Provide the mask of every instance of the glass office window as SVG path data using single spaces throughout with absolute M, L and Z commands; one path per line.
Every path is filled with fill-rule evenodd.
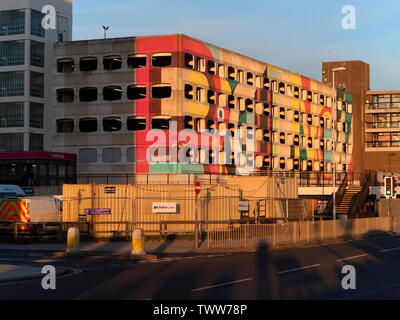
M 38 97 L 43 98 L 44 94 L 44 74 L 36 72 L 31 72 L 30 75 L 30 95 L 34 97 Z
M 10 11 L 4 11 L 0 12 L 0 36 L 2 35 L 6 35 L 23 34 L 25 31 L 25 11 L 23 10 L 14 10 Z
M 30 127 L 35 128 L 43 128 L 44 108 L 43 104 L 31 102 L 30 105 Z
M 24 40 L 16 40 L 14 41 L 4 41 L 0 42 L 0 66 L 24 65 Z
M 33 133 L 29 134 L 29 150 L 32 151 L 43 151 L 43 134 L 31 134 Z
M 30 56 L 31 61 L 32 62 L 30 62 L 32 66 L 44 67 L 44 58 L 45 54 L 44 43 L 39 42 L 35 41 L 31 41 L 31 58 Z
M 42 37 L 46 36 L 45 35 L 45 31 L 42 26 L 42 21 L 44 17 L 44 14 L 38 11 L 32 10 L 31 11 L 31 34 L 34 35 Z
M 0 152 L 12 152 L 23 151 L 24 147 L 23 142 L 23 133 L 3 133 L 5 134 L 0 134 Z
M 24 125 L 24 103 L 22 102 L 15 102 L 11 103 L 0 103 L 0 128 L 15 127 L 23 127 Z
M 24 94 L 24 71 L 16 71 L 14 72 L 0 72 L 0 97 L 19 96 L 23 96 Z

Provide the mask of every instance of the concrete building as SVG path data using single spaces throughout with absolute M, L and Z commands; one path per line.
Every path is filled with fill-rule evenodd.
M 52 184 L 56 183 L 50 176 L 56 177 L 58 173 L 57 160 L 61 161 L 60 175 L 66 176 L 66 163 L 62 163 L 67 157 L 71 160 L 74 156 L 55 154 L 51 157 L 57 164 L 48 164 L 49 155 L 41 152 L 52 150 L 52 80 L 53 43 L 57 41 L 70 41 L 72 37 L 72 0 L 14 0 L 0 2 L 0 167 L 3 172 L 0 183 L 23 183 L 18 179 L 24 175 L 32 177 L 31 182 L 35 179 L 46 184 Z M 46 31 L 42 26 L 42 21 L 45 15 L 41 11 L 45 5 L 52 5 L 56 10 L 56 29 Z M 35 152 L 35 156 L 31 157 L 23 152 Z
M 54 152 L 76 153 L 78 157 L 78 177 L 80 182 L 117 183 L 133 183 L 142 175 L 162 173 L 219 174 L 267 173 L 274 171 L 288 171 L 307 174 L 332 172 L 333 163 L 337 164 L 336 169 L 343 172 L 351 169 L 352 157 L 352 95 L 342 90 L 335 91 L 332 86 L 184 35 L 137 37 L 55 43 L 54 74 Z M 205 148 L 200 140 L 188 142 L 178 139 L 174 142 L 167 142 L 167 154 L 163 156 L 153 153 L 149 162 L 145 157 L 155 141 L 146 141 L 146 136 L 151 129 L 168 132 L 171 137 L 171 121 L 177 121 L 177 133 L 184 129 L 193 129 L 199 136 L 208 129 L 216 129 L 227 134 L 221 140 L 231 139 L 234 131 L 243 139 L 240 145 L 230 149 L 224 143 Z M 186 163 L 174 160 L 172 150 L 179 152 L 183 147 L 190 160 Z M 251 171 L 243 171 L 242 165 L 251 167 Z M 234 153 L 238 147 L 241 154 L 237 157 Z

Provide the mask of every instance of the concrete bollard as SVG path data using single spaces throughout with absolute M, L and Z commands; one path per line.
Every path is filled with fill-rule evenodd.
M 80 247 L 79 249 L 80 243 L 80 238 L 79 229 L 76 227 L 72 227 L 68 229 L 67 240 L 67 245 L 66 254 L 79 254 L 80 252 Z
M 146 254 L 145 249 L 145 239 L 144 230 L 142 229 L 135 229 L 132 233 L 132 248 L 131 255 L 144 255 Z

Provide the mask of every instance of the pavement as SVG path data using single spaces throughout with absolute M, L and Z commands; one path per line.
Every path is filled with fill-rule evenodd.
M 145 248 L 146 252 L 152 254 L 175 253 L 187 253 L 196 250 L 193 241 L 177 240 L 169 240 L 165 241 L 146 241 Z M 130 254 L 132 247 L 131 241 L 111 242 L 99 241 L 101 242 L 80 242 L 80 249 L 82 252 L 89 253 L 88 252 L 97 254 L 104 253 L 111 253 L 115 255 L 123 255 Z M 0 250 L 21 250 L 58 252 L 66 250 L 66 244 L 62 243 L 43 243 L 21 244 L 6 244 L 2 243 L 0 246 Z M 203 242 L 200 246 L 200 249 L 206 249 L 206 243 Z

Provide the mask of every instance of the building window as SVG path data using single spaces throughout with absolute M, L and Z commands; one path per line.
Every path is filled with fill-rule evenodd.
M 30 75 L 30 94 L 32 97 L 36 97 L 43 98 L 44 96 L 44 75 L 43 73 L 33 72 L 31 70 Z
M 285 140 L 286 140 L 285 137 L 285 133 L 281 132 L 279 137 L 279 141 L 281 144 L 285 144 L 286 143 Z
M 264 89 L 269 90 L 270 88 L 270 82 L 269 78 L 265 77 L 264 78 L 263 83 Z
M 0 128 L 17 127 L 24 127 L 24 103 L 22 102 L 10 102 L 8 103 L 0 103 Z
M 108 86 L 103 88 L 103 98 L 105 101 L 109 101 L 120 100 L 122 97 L 122 88 L 119 86 Z
M 168 84 L 158 84 L 152 86 L 152 97 L 155 98 L 167 98 L 171 97 L 172 91 L 172 89 L 170 85 Z
M 23 96 L 24 94 L 24 71 L 16 71 L 14 72 L 0 72 L 0 97 L 19 96 Z
M 127 162 L 136 162 L 136 148 L 134 147 L 129 147 L 131 148 L 127 148 L 126 153 L 126 158 Z
M 79 66 L 81 71 L 93 71 L 97 70 L 98 66 L 98 61 L 96 57 L 86 57 L 80 59 Z
M 98 123 L 96 118 L 81 118 L 79 121 L 79 128 L 80 132 L 95 132 L 97 131 Z
M 212 75 L 215 75 L 216 71 L 216 65 L 214 61 L 208 60 L 207 63 L 207 72 Z
M 210 104 L 215 104 L 216 101 L 214 100 L 216 99 L 215 96 L 215 91 L 213 90 L 208 90 L 207 93 L 207 102 Z M 219 97 L 220 99 L 220 96 Z
M 113 70 L 120 69 L 122 66 L 122 60 L 121 56 L 117 55 L 113 55 L 115 56 L 107 56 L 103 58 L 103 66 L 104 70 Z
M 4 134 L 0 134 L 0 152 L 9 152 L 24 151 L 24 137 L 23 133 L 2 133 Z
M 93 148 L 86 148 L 84 149 L 80 149 L 79 152 L 79 161 L 82 163 L 92 163 L 97 162 L 97 149 Z
M 97 88 L 95 87 L 87 87 L 85 88 L 81 88 L 79 92 L 79 97 L 80 101 L 84 102 L 88 102 L 97 100 L 98 92 Z
M 103 131 L 120 131 L 122 126 L 122 122 L 120 117 L 108 117 L 103 119 Z
M 30 104 L 30 127 L 35 128 L 43 128 L 44 116 L 44 105 L 40 103 L 36 103 L 32 102 Z
M 285 158 L 284 157 L 280 157 L 279 161 L 279 165 L 280 169 L 285 169 L 285 164 L 286 166 L 285 162 Z
M 142 85 L 131 85 L 127 87 L 127 98 L 130 99 L 136 100 L 139 99 L 144 99 L 146 96 L 147 91 L 146 86 Z
M 122 155 L 121 154 L 121 149 L 119 148 L 104 148 L 102 152 L 102 159 L 104 163 L 114 163 L 121 162 Z
M 161 67 L 170 66 L 172 62 L 172 54 L 170 53 L 154 53 L 152 56 L 152 66 L 155 67 Z
M 39 42 L 35 41 L 31 41 L 31 51 L 30 62 L 32 66 L 42 67 L 43 69 L 44 65 L 45 53 L 45 48 L 44 43 Z
M 36 134 L 30 133 L 29 136 L 29 151 L 43 151 L 44 149 L 44 138 L 43 134 Z
M 63 88 L 57 90 L 57 102 L 62 103 L 70 103 L 74 101 L 74 89 L 70 88 Z
M 228 107 L 232 109 L 235 108 L 235 97 L 232 95 L 228 95 Z
M 279 112 L 279 118 L 281 119 L 285 119 L 285 109 L 284 107 L 280 107 Z
M 294 87 L 293 96 L 296 98 L 300 98 L 300 91 L 298 87 Z
M 193 98 L 193 94 L 194 94 L 193 90 L 193 86 L 189 84 L 185 84 L 184 91 L 185 98 L 188 99 L 192 100 Z
M 60 133 L 72 133 L 74 130 L 74 121 L 73 119 L 65 118 L 63 119 L 58 119 L 56 120 L 57 132 Z
M 192 116 L 185 116 L 184 119 L 184 128 L 187 129 L 194 129 L 194 120 Z
M 136 54 L 132 55 L 129 55 L 127 61 L 128 68 L 145 68 L 147 60 L 146 55 L 142 54 Z
M 45 15 L 41 12 L 33 10 L 31 10 L 31 34 L 34 35 L 41 37 L 44 37 L 45 35 L 45 30 L 42 25 L 42 21 Z
M 7 35 L 21 34 L 25 33 L 25 11 L 23 10 L 13 10 L 11 11 L 4 11 L 0 12 L 0 36 Z
M 245 106 L 247 111 L 249 112 L 253 112 L 254 108 L 254 103 L 252 99 L 248 98 L 245 101 Z
M 294 159 L 293 165 L 293 169 L 295 170 L 299 170 L 300 168 L 300 163 L 299 159 Z
M 294 135 L 293 143 L 295 146 L 299 146 L 300 144 L 300 139 L 299 135 Z
M 152 129 L 155 129 L 168 130 L 170 126 L 171 117 L 167 116 L 156 116 L 158 117 L 153 117 L 151 121 Z
M 65 58 L 61 59 L 58 59 L 57 62 L 57 72 L 62 73 L 66 73 L 73 72 L 75 67 L 74 59 L 70 58 Z
M 247 77 L 246 75 L 247 80 L 247 84 L 252 86 L 253 84 L 254 86 L 254 77 L 253 73 L 249 72 L 247 72 Z
M 143 117 L 130 117 L 128 118 L 127 119 L 127 130 L 129 131 L 133 131 L 144 130 L 146 127 L 146 119 Z
M 190 69 L 194 69 L 194 56 L 190 54 L 186 53 L 185 53 L 184 57 L 184 61 L 185 67 Z
M 264 106 L 264 115 L 269 117 L 270 115 L 270 105 L 265 103 Z
M 232 80 L 236 80 L 236 71 L 234 67 L 230 66 L 228 66 L 228 79 Z
M 25 53 L 24 46 L 25 44 L 24 40 L 16 40 L 14 41 L 4 41 L 0 42 L 0 66 L 24 65 L 24 51 Z
M 281 94 L 285 94 L 286 90 L 285 89 L 285 84 L 283 82 L 279 82 L 279 93 Z

